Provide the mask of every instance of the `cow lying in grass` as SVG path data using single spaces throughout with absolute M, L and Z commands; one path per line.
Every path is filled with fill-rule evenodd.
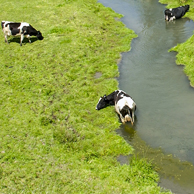
M 184 5 L 186 6 L 181 6 L 176 8 L 168 9 L 167 8 L 164 12 L 165 16 L 165 20 L 169 21 L 173 21 L 173 19 L 178 19 L 182 17 L 186 14 L 187 11 L 189 11 L 189 7 L 191 6 L 187 5 Z
M 43 37 L 40 31 L 38 31 L 29 24 L 25 22 L 17 23 L 16 22 L 2 21 L 1 23 L 2 29 L 4 33 L 5 41 L 6 42 L 8 43 L 7 36 L 20 36 L 20 46 L 22 46 L 22 42 L 25 36 L 27 37 L 30 43 L 31 43 L 30 37 L 32 36 L 36 36 L 40 41 L 41 39 L 42 41 Z
M 115 109 L 117 113 L 118 113 L 123 124 L 126 122 L 131 121 L 132 126 L 134 122 L 134 113 L 136 109 L 136 104 L 130 96 L 123 91 L 121 90 L 116 90 L 107 96 L 105 95 L 99 99 L 98 103 L 96 107 L 96 110 L 99 110 L 104 108 L 110 105 L 115 105 Z

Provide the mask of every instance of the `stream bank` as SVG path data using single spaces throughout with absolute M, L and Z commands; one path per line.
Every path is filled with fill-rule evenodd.
M 122 59 L 119 65 L 120 78 L 118 78 L 119 84 L 119 88 L 130 94 L 134 99 L 137 104 L 136 121 L 132 129 L 134 136 L 130 136 L 129 130 L 121 128 L 117 132 L 126 139 L 131 139 L 131 143 L 137 151 L 138 155 L 155 160 L 156 165 L 161 176 L 161 185 L 172 190 L 176 188 L 176 193 L 182 193 L 182 189 L 187 193 L 193 193 L 194 189 L 192 185 L 194 181 L 193 171 L 194 157 L 193 153 L 194 147 L 193 143 L 194 137 L 192 138 L 194 121 L 193 122 L 194 105 L 193 107 L 194 90 L 189 86 L 189 82 L 183 71 L 183 66 L 177 66 L 175 62 L 176 56 L 176 52 L 168 52 L 168 50 L 177 45 L 186 41 L 193 34 L 194 24 L 192 20 L 185 18 L 171 22 L 164 21 L 164 14 L 165 6 L 154 0 L 145 1 L 123 0 L 112 0 L 111 2 L 107 0 L 100 0 L 104 5 L 110 7 L 115 11 L 124 15 L 122 22 L 129 28 L 135 31 L 138 37 L 131 42 L 132 51 L 122 54 Z M 170 167 L 165 169 L 162 165 Z M 173 180 L 175 185 L 165 183 L 173 183 Z M 189 178 L 186 174 L 189 173 Z M 153 157 L 155 155 L 158 157 Z

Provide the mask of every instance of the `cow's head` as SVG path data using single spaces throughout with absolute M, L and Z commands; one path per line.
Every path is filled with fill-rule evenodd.
M 37 31 L 37 35 L 36 35 L 39 40 L 43 40 L 44 37 L 42 35 L 40 31 Z
M 165 20 L 170 21 L 174 19 L 175 19 L 175 17 L 172 12 L 172 9 L 168 9 L 166 10 L 165 11 Z
M 101 96 L 96 107 L 96 110 L 99 110 L 104 108 L 108 106 L 109 104 L 109 100 L 108 100 L 106 95 L 105 94 L 102 98 Z

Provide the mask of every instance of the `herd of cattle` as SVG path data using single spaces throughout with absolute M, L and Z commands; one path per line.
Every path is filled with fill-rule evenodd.
M 120 117 L 121 120 L 123 124 L 126 122 L 131 121 L 132 126 L 134 122 L 134 113 L 136 109 L 136 104 L 132 98 L 122 90 L 117 90 L 107 96 L 105 95 L 102 97 L 100 97 L 99 101 L 96 107 L 96 110 L 99 110 L 106 107 L 110 105 L 114 105 L 116 111 Z M 185 14 L 189 9 L 189 5 L 184 5 L 186 6 L 182 6 L 175 8 L 171 9 L 167 9 L 164 11 L 165 19 L 165 20 L 169 21 L 173 21 L 174 19 L 178 19 L 184 16 Z
M 136 104 L 134 101 L 128 94 L 121 90 L 116 90 L 109 95 L 105 95 L 99 99 L 98 103 L 95 110 L 99 110 L 111 105 L 114 105 L 116 111 L 120 117 L 122 123 L 129 122 L 129 120 L 133 126 L 134 120 L 134 113 L 136 109 Z M 32 36 L 36 36 L 38 40 L 42 40 L 44 38 L 41 33 L 41 32 L 32 27 L 29 23 L 23 22 L 20 23 L 16 22 L 2 21 L 1 24 L 5 39 L 5 42 L 9 43 L 7 37 L 8 36 L 20 36 L 20 46 L 22 46 L 22 42 L 25 36 L 28 38 L 30 44 L 31 42 L 30 37 Z M 189 9 L 189 5 L 184 5 L 186 6 L 181 6 L 176 8 L 168 9 L 164 10 L 165 20 L 169 21 L 173 21 L 174 19 L 178 19 L 184 16 L 185 14 Z

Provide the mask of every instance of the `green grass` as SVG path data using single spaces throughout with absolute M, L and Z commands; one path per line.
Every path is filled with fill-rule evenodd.
M 178 52 L 177 56 L 175 57 L 177 58 L 176 63 L 179 65 L 184 65 L 184 71 L 190 81 L 190 84 L 193 88 L 194 86 L 194 55 L 193 57 L 194 49 L 193 45 L 194 37 L 194 36 L 193 36 L 189 38 L 185 43 L 179 44 L 171 49 L 170 50 L 170 51 L 174 51 Z
M 194 54 L 193 56 L 194 50 L 193 42 L 194 40 L 194 35 L 191 36 L 185 43 L 179 44 L 171 49 L 169 50 L 178 52 L 177 57 L 176 63 L 179 65 L 183 65 L 185 66 L 184 69 L 185 74 L 187 75 L 191 86 L 194 87 Z M 186 13 L 185 17 L 187 17 L 193 20 L 194 20 L 194 1 L 192 0 L 160 0 L 161 3 L 168 4 L 168 8 L 178 7 L 179 6 L 188 4 L 190 5 L 190 9 L 189 12 Z
M 25 40 L 23 46 L 19 46 L 19 39 L 9 37 L 10 45 L 5 43 L 3 33 L 0 37 L 1 46 L 0 67 L 0 88 L 1 92 L 0 107 L 0 193 L 99 193 L 127 193 L 135 194 L 146 193 L 153 194 L 162 193 L 161 188 L 157 186 L 158 176 L 153 170 L 151 165 L 143 159 L 132 158 L 130 164 L 121 166 L 116 159 L 120 154 L 126 155 L 133 152 L 133 148 L 114 132 L 120 124 L 113 107 L 109 107 L 101 111 L 96 111 L 95 107 L 101 95 L 110 93 L 119 87 L 115 77 L 119 76 L 117 64 L 121 52 L 130 51 L 130 41 L 136 37 L 133 31 L 126 28 L 118 19 L 122 16 L 92 0 L 20 1 L 1 1 L 2 7 L 0 14 L 1 20 L 16 21 L 24 21 L 29 23 L 43 34 L 44 40 L 40 41 L 35 39 L 31 45 Z M 100 77 L 96 79 L 95 74 L 100 73 Z

